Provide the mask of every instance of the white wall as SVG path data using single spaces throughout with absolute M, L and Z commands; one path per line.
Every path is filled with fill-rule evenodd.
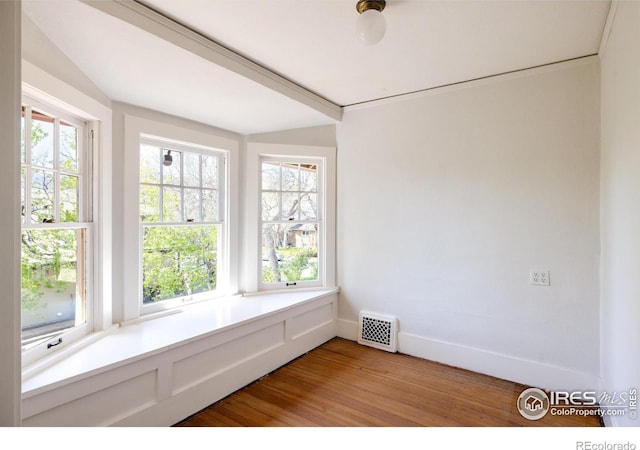
M 47 37 L 34 23 L 29 17 L 23 14 L 22 19 L 22 35 L 23 39 L 22 46 L 22 54 L 23 58 L 45 71 L 52 76 L 64 81 L 71 86 L 105 105 L 109 105 L 110 101 L 102 91 L 56 46 Z
M 328 125 L 324 126 L 312 127 L 298 129 L 267 133 L 256 134 L 247 136 L 247 141 L 251 142 L 279 144 L 318 146 L 333 147 L 336 145 L 336 140 L 335 125 Z
M 0 365 L 0 427 L 20 425 L 20 368 L 21 364 L 20 349 L 20 236 L 20 216 L 19 212 L 20 198 L 19 162 L 20 131 L 21 59 L 21 1 L 0 1 L 0 86 L 0 153 L 3 162 L 0 166 L 0 211 L 0 232 L 3 236 L 0 240 L 0 285 L 2 289 L 0 299 L 0 356 L 2 361 Z
M 601 170 L 602 186 L 602 305 L 601 372 L 605 388 L 610 391 L 623 391 L 640 387 L 640 327 L 638 323 L 640 319 L 640 81 L 640 2 L 619 2 L 609 39 L 602 55 L 602 166 Z M 640 425 L 640 421 L 632 419 L 627 415 L 614 421 L 616 425 Z
M 362 108 L 348 108 L 338 129 L 338 284 L 342 288 L 340 302 L 341 335 L 352 337 L 359 310 L 396 314 L 400 325 L 400 351 L 535 385 L 555 389 L 589 385 L 594 389 L 599 369 L 599 69 L 596 57 L 389 101 Z M 550 269 L 551 287 L 528 285 L 529 269 Z

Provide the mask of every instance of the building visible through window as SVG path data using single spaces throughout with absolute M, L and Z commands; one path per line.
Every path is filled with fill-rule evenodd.
M 261 168 L 262 271 L 262 282 L 266 284 L 283 283 L 289 286 L 319 281 L 318 248 L 318 241 L 321 234 L 321 220 L 319 212 L 319 165 L 315 163 L 262 159 Z

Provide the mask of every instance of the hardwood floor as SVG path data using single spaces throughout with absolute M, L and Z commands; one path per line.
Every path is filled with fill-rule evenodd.
M 598 416 L 555 416 L 548 414 L 540 420 L 532 421 L 523 418 L 516 409 L 517 398 L 526 386 L 401 354 L 393 354 L 363 346 L 351 341 L 336 338 L 176 425 L 180 427 L 379 427 L 487 427 L 530 426 L 555 427 L 601 427 Z

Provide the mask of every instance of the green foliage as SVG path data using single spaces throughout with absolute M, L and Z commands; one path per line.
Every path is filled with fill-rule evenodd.
M 23 114 L 22 125 L 22 183 L 30 194 L 31 204 L 30 211 L 26 210 L 23 193 L 22 215 L 27 224 L 44 222 L 53 223 L 58 209 L 60 222 L 76 222 L 78 218 L 78 175 L 59 174 L 59 186 L 55 186 L 54 157 L 55 159 L 54 142 L 60 137 L 59 157 L 60 169 L 69 172 L 77 172 L 78 166 L 77 139 L 77 128 L 60 122 L 59 128 L 35 119 L 30 122 L 30 129 L 26 128 L 27 121 Z M 83 262 L 78 266 L 78 254 L 85 254 L 81 249 L 84 245 L 84 231 L 71 229 L 29 229 L 25 226 L 21 234 L 21 301 L 22 311 L 28 313 L 27 321 L 28 327 L 38 326 L 37 321 L 50 321 L 51 317 L 45 317 L 45 310 L 48 302 L 54 298 L 59 302 L 60 294 L 70 294 L 73 302 L 77 293 L 84 292 L 84 286 L 76 286 L 79 273 L 84 269 Z M 30 135 L 29 144 L 32 156 L 27 160 L 27 140 L 24 135 Z M 31 166 L 31 176 L 27 178 L 28 166 Z
M 308 257 L 302 252 L 287 260 L 281 267 L 281 270 L 287 281 L 297 281 L 302 279 L 302 273 L 304 269 L 308 267 Z
M 262 275 L 263 277 L 263 282 L 268 283 L 272 283 L 275 281 L 275 277 L 273 271 L 268 267 L 263 267 Z
M 292 247 L 290 248 L 278 248 L 276 252 L 284 257 L 284 262 L 279 263 L 278 269 L 281 274 L 283 279 L 290 282 L 297 281 L 309 281 L 318 279 L 317 248 L 306 248 L 304 249 Z M 263 267 L 263 282 L 268 283 L 279 281 L 274 274 L 272 269 L 268 267 Z
M 41 124 L 42 123 L 34 122 L 32 123 L 31 138 L 31 148 L 36 146 L 47 137 L 48 137 L 48 133 L 44 130 Z M 24 136 L 24 130 L 23 132 L 23 138 Z
M 217 258 L 218 226 L 186 226 L 178 227 L 150 226 L 144 228 L 143 257 L 143 303 L 151 303 L 172 298 L 190 295 L 215 289 L 217 280 Z
M 22 232 L 21 286 L 22 309 L 35 314 L 47 304 L 41 302 L 48 292 L 64 292 L 74 283 L 60 279 L 60 273 L 64 270 L 76 272 L 77 231 L 65 229 L 49 230 L 26 230 Z
M 43 285 L 43 280 L 38 276 L 37 267 L 31 266 L 23 261 L 21 265 L 21 300 L 22 310 L 29 311 L 35 314 L 40 307 L 41 307 L 40 300 L 44 294 Z

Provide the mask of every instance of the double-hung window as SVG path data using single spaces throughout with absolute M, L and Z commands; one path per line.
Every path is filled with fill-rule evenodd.
M 52 107 L 25 97 L 22 109 L 21 172 L 21 271 L 22 343 L 24 349 L 32 348 L 44 341 L 54 339 L 71 330 L 77 333 L 87 332 L 91 324 L 91 304 L 88 300 L 91 296 L 90 258 L 92 233 L 90 195 L 91 156 L 87 150 L 87 123 Z
M 150 312 L 192 301 L 208 299 L 216 295 L 225 279 L 219 275 L 223 272 L 225 228 L 225 152 L 203 148 L 195 145 L 181 144 L 143 136 L 140 146 L 139 197 L 139 218 L 141 237 L 141 299 L 143 312 Z
M 319 245 L 323 235 L 321 173 L 322 166 L 319 161 L 311 159 L 264 157 L 261 160 L 261 236 L 262 256 L 261 279 L 265 285 L 306 286 L 319 285 Z
M 335 169 L 336 152 L 334 147 L 323 147 L 258 143 L 249 143 L 247 147 L 247 236 L 256 236 L 255 244 L 249 239 L 245 247 L 247 281 L 246 288 L 248 293 L 264 290 L 288 290 L 302 288 L 335 287 Z

